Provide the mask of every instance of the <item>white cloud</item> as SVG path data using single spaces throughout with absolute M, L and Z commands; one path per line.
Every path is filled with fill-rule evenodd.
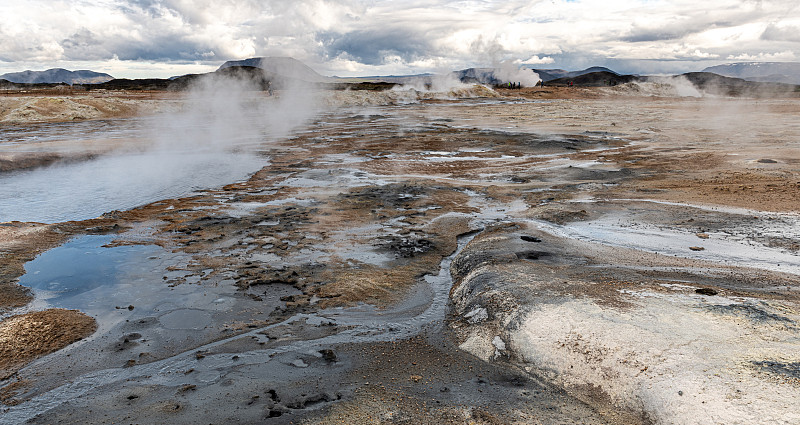
M 528 65 L 539 64 L 549 64 L 554 62 L 555 60 L 551 57 L 547 56 L 543 57 L 540 57 L 536 55 L 532 56 L 528 59 L 519 63 Z

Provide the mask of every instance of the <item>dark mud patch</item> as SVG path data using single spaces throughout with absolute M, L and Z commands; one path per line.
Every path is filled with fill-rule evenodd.
M 383 251 L 391 253 L 396 258 L 412 258 L 426 253 L 436 248 L 433 241 L 419 235 L 411 235 L 403 236 L 393 235 L 379 238 L 379 242 L 378 247 Z
M 530 251 L 517 252 L 515 254 L 517 258 L 523 260 L 534 261 L 546 258 L 552 256 L 551 252 L 530 250 Z
M 428 193 L 430 189 L 426 186 L 402 183 L 400 184 L 390 184 L 382 186 L 369 186 L 356 188 L 351 190 L 347 193 L 340 194 L 336 199 L 348 209 L 370 210 L 374 213 L 380 213 L 390 216 L 402 214 L 400 211 L 413 209 L 418 198 Z
M 717 314 L 728 316 L 741 317 L 757 323 L 768 323 L 766 322 L 778 323 L 788 325 L 795 322 L 786 317 L 771 313 L 765 310 L 749 304 L 730 304 L 728 305 L 713 305 L 705 307 L 707 310 Z
M 583 150 L 585 149 L 604 146 L 608 144 L 608 141 L 595 137 L 579 135 L 552 135 L 542 136 L 523 133 L 509 133 L 498 131 L 484 130 L 476 133 L 478 140 L 488 143 L 500 145 L 509 145 L 542 154 L 549 154 Z
M 601 413 L 572 398 L 564 392 L 545 385 L 528 375 L 502 364 L 487 363 L 440 339 L 444 336 L 437 332 L 427 332 L 416 337 L 387 342 L 341 347 L 336 351 L 339 357 L 345 359 L 362 359 L 343 379 L 356 386 L 352 396 L 331 405 L 306 419 L 307 423 L 317 424 L 342 422 L 356 424 L 379 423 L 458 424 L 468 423 L 485 424 L 515 423 L 533 417 L 546 423 L 580 423 L 589 424 L 608 423 Z
M 767 360 L 762 361 L 753 361 L 750 363 L 760 371 L 781 377 L 794 379 L 796 383 L 800 384 L 800 362 L 783 362 Z
M 584 209 L 576 210 L 570 209 L 566 209 L 562 207 L 552 208 L 546 209 L 538 214 L 538 218 L 557 224 L 562 225 L 572 222 L 579 221 L 584 221 L 590 218 L 590 214 Z

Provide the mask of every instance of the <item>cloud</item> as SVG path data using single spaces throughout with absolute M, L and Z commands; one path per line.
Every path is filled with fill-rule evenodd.
M 543 57 L 540 57 L 536 55 L 532 56 L 528 59 L 519 63 L 527 65 L 542 64 L 549 64 L 555 62 L 555 60 L 551 57 L 547 56 Z
M 731 55 L 726 58 L 729 60 L 752 61 L 788 61 L 796 59 L 796 55 L 793 51 L 788 50 L 781 52 L 776 52 L 772 53 L 760 52 L 756 54 L 749 54 Z
M 787 41 L 800 43 L 800 25 L 783 25 L 769 24 L 762 34 L 760 39 L 767 41 Z
M 582 66 L 586 60 L 606 62 L 625 61 L 633 67 L 634 61 L 704 61 L 746 55 L 800 55 L 800 26 L 793 2 L 765 2 L 753 0 L 709 0 L 699 7 L 696 1 L 609 0 L 602 2 L 587 0 L 410 0 L 402 2 L 381 0 L 162 0 L 6 0 L 0 3 L 0 71 L 16 71 L 22 63 L 47 68 L 57 64 L 82 63 L 98 68 L 118 59 L 114 66 L 159 63 L 162 70 L 178 64 L 214 67 L 226 60 L 260 56 L 293 56 L 314 66 L 319 72 L 361 75 L 380 73 L 417 73 L 474 66 L 488 66 L 506 59 L 529 64 L 553 63 L 561 67 Z
M 407 28 L 396 28 L 389 27 L 379 30 L 354 31 L 347 33 L 321 33 L 316 35 L 324 47 L 325 55 L 329 57 L 346 57 L 358 62 L 368 65 L 373 65 L 385 63 L 389 57 L 398 57 L 407 62 L 411 62 L 427 55 L 432 49 L 430 39 L 423 33 L 419 33 Z

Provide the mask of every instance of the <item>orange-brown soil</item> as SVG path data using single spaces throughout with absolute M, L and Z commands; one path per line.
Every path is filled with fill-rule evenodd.
M 49 309 L 44 311 L 40 311 L 11 316 L 0 322 L 0 379 L 5 379 L 14 373 L 23 365 L 37 358 L 61 349 L 94 333 L 96 326 L 96 320 L 76 310 L 54 309 Z

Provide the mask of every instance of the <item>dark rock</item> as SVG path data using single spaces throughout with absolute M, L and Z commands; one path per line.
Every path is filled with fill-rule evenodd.
M 319 353 L 322 354 L 322 358 L 327 362 L 330 363 L 335 362 L 337 361 L 337 357 L 333 350 L 329 349 L 322 349 L 324 350 L 319 350 Z
M 711 296 L 717 295 L 719 293 L 717 291 L 711 288 L 698 288 L 694 291 L 698 294 L 704 295 Z

